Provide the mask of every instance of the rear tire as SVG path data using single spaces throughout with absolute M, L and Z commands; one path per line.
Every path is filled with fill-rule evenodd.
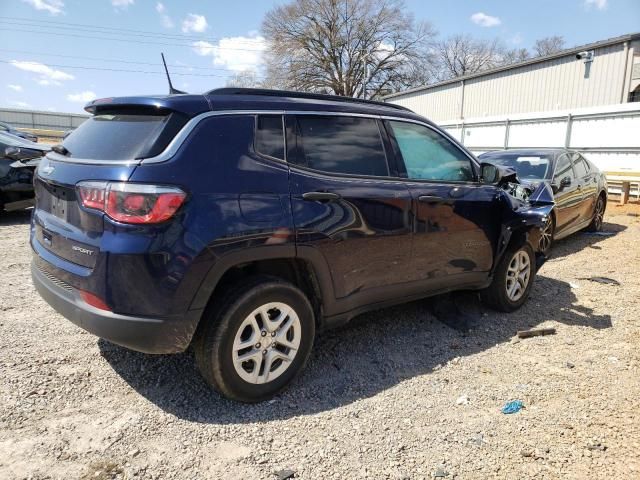
M 216 306 L 202 319 L 204 323 L 195 344 L 195 356 L 200 371 L 207 382 L 226 397 L 243 402 L 253 403 L 269 399 L 283 389 L 303 370 L 311 351 L 315 334 L 315 323 L 313 310 L 309 301 L 301 291 L 291 284 L 275 277 L 257 276 L 244 281 L 235 288 L 228 289 Z
M 504 254 L 495 272 L 493 280 L 490 286 L 481 292 L 482 300 L 493 309 L 504 312 L 511 312 L 517 310 L 526 302 L 533 284 L 535 273 L 535 257 L 530 244 L 526 243 L 517 247 L 510 247 Z
M 594 232 L 598 232 L 602 230 L 603 223 L 603 219 L 606 206 L 605 199 L 602 193 L 598 198 L 594 210 L 594 215 L 592 220 L 590 224 L 587 228 L 588 231 Z

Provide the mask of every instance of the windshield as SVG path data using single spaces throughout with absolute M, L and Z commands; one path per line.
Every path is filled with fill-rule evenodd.
M 143 157 L 148 153 L 151 147 L 157 140 L 167 123 L 170 115 L 110 114 L 99 114 L 88 119 L 68 136 L 63 142 L 63 146 L 69 151 L 68 156 L 72 158 L 103 160 L 131 160 Z
M 522 180 L 533 179 L 531 180 L 546 179 L 551 167 L 551 156 L 532 156 L 515 153 L 511 154 L 502 152 L 498 154 L 485 154 L 480 157 L 481 161 L 503 166 L 510 167 L 515 170 L 518 178 Z

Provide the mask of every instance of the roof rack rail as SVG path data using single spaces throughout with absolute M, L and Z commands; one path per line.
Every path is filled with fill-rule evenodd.
M 328 100 L 347 103 L 366 104 L 390 108 L 412 112 L 411 110 L 403 106 L 395 104 L 372 100 L 366 100 L 358 98 L 348 97 L 335 95 L 311 93 L 271 89 L 249 88 L 241 88 L 228 87 L 210 90 L 204 95 L 251 95 L 280 97 L 297 98 L 321 100 Z

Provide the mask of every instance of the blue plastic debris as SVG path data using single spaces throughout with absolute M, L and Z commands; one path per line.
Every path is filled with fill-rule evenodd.
M 523 407 L 524 405 L 522 401 L 520 400 L 515 400 L 508 402 L 503 406 L 502 410 L 501 410 L 503 414 L 511 414 L 519 412 Z

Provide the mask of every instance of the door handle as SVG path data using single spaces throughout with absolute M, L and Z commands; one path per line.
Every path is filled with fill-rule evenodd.
M 430 195 L 422 195 L 418 197 L 418 201 L 425 203 L 443 203 L 447 201 L 443 198 L 438 196 Z
M 342 197 L 338 194 L 330 192 L 307 192 L 302 195 L 303 200 L 309 201 L 330 202 L 338 200 Z

